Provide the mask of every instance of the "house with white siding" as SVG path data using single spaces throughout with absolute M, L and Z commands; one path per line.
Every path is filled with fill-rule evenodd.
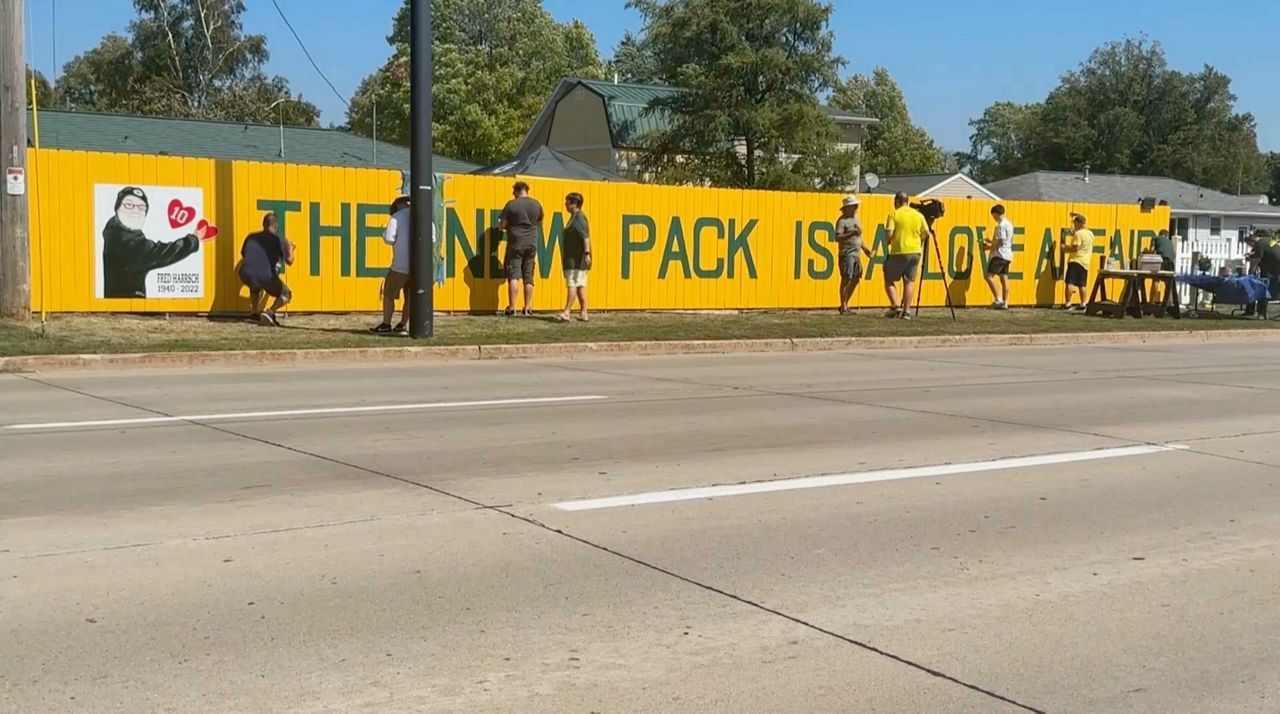
M 893 195 L 901 191 L 913 198 L 965 198 L 999 200 L 998 195 L 963 173 L 938 173 L 936 174 L 908 174 L 879 176 L 874 188 L 867 183 L 867 176 L 863 177 L 859 192 L 868 194 Z
M 1215 268 L 1240 266 L 1249 250 L 1243 239 L 1257 228 L 1280 229 L 1280 206 L 1270 206 L 1265 195 L 1237 196 L 1166 177 L 1091 174 L 1086 170 L 1082 172 L 1040 171 L 985 184 L 989 190 L 1007 200 L 1039 200 L 1084 203 L 1140 203 L 1146 200 L 1155 205 L 1168 205 L 1171 210 L 1170 231 L 1178 251 L 1177 272 L 1193 272 L 1193 257 L 1208 257 Z

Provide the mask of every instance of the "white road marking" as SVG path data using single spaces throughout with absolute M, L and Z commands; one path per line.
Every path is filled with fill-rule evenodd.
M 347 407 L 319 408 L 176 416 L 164 416 L 84 421 L 32 423 L 7 425 L 2 428 L 8 430 L 63 429 L 86 427 L 145 425 L 196 421 L 201 422 L 307 416 L 381 413 L 467 407 L 508 406 L 566 403 L 604 400 L 609 397 L 598 395 L 445 402 Z
M 983 461 L 796 478 L 762 482 L 658 491 L 611 497 L 568 501 L 551 504 L 557 510 L 573 512 L 767 493 L 919 478 L 950 476 L 1069 463 L 1137 456 L 1187 449 L 1184 445 L 1142 445 L 1073 452 L 1067 452 Z

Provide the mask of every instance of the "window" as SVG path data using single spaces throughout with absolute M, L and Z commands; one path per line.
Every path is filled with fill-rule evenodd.
M 1222 232 L 1222 217 L 1210 217 L 1210 235 L 1214 237 L 1220 237 Z
M 1190 237 L 1190 218 L 1184 217 L 1170 219 L 1169 230 L 1172 236 L 1178 236 L 1185 239 Z
M 1238 241 L 1243 243 L 1248 235 L 1248 230 L 1246 226 L 1241 226 L 1237 228 Z

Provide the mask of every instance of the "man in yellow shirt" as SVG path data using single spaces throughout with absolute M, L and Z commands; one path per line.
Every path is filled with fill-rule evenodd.
M 911 319 L 907 309 L 915 297 L 916 283 L 921 262 L 921 256 L 924 243 L 932 234 L 923 215 L 908 205 L 908 195 L 899 191 L 894 198 L 895 210 L 887 220 L 886 227 L 889 237 L 889 255 L 885 264 L 885 289 L 890 307 L 885 316 L 891 318 Z M 899 280 L 904 283 L 900 301 L 897 287 Z
M 1064 249 L 1069 260 L 1065 278 L 1065 301 L 1064 310 L 1071 312 L 1085 312 L 1086 293 L 1089 281 L 1089 269 L 1093 256 L 1094 233 L 1086 227 L 1087 222 L 1085 216 L 1073 213 L 1074 232 Z M 1079 295 L 1078 305 L 1072 306 L 1073 292 Z

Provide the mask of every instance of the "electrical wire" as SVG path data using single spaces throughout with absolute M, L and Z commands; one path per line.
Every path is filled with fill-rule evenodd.
M 294 28 L 277 0 L 271 0 L 279 15 L 295 39 L 313 68 L 332 91 L 337 98 L 346 106 L 351 106 L 348 101 L 339 91 L 320 68 L 310 53 L 302 39 Z

